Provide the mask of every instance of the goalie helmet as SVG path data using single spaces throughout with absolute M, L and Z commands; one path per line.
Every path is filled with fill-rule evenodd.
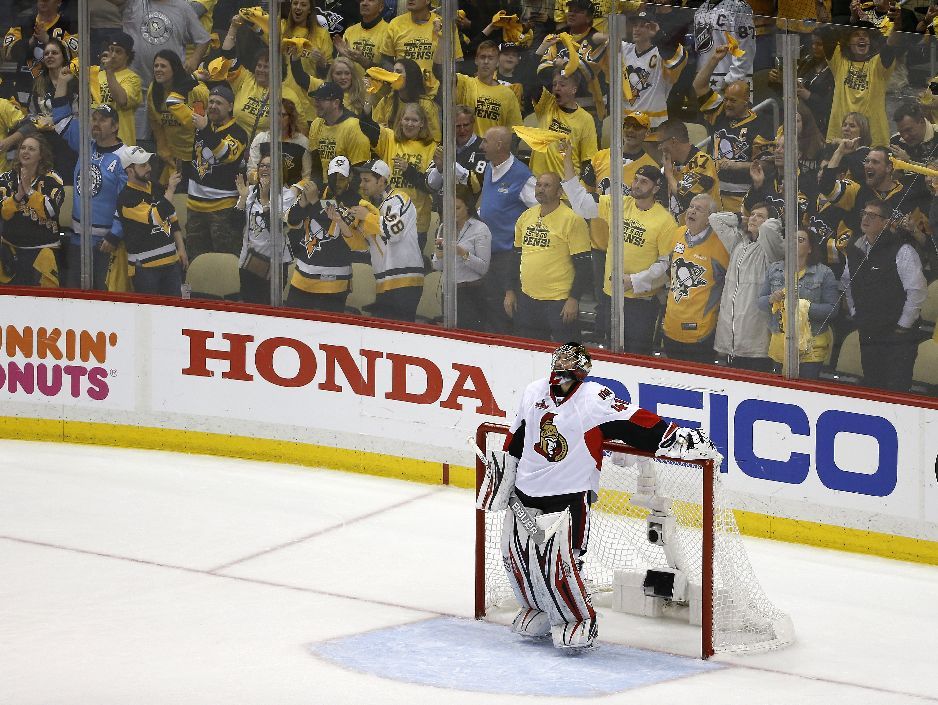
M 552 355 L 550 381 L 551 388 L 558 388 L 566 382 L 580 382 L 589 374 L 591 367 L 591 358 L 586 348 L 577 342 L 573 341 L 565 344 L 556 349 Z

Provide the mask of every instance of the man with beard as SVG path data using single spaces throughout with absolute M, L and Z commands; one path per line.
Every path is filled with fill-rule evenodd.
M 123 160 L 127 175 L 127 185 L 121 193 L 117 205 L 117 215 L 121 223 L 128 255 L 128 263 L 132 269 L 132 279 L 135 292 L 180 297 L 183 271 L 188 265 L 186 252 L 172 199 L 181 179 L 179 171 L 170 176 L 164 195 L 158 198 L 152 191 L 152 172 L 150 160 L 153 155 L 137 146 L 127 148 Z
M 625 327 L 625 352 L 650 355 L 660 307 L 657 296 L 664 284 L 675 221 L 668 211 L 656 200 L 664 178 L 656 166 L 645 165 L 637 170 L 631 185 L 631 195 L 623 197 L 624 243 L 623 254 L 625 301 L 624 311 Z M 585 218 L 600 218 L 611 223 L 612 199 L 616 194 L 597 196 L 589 194 L 578 180 L 569 149 L 565 152 L 563 188 L 575 213 Z M 607 256 L 603 277 L 603 295 L 599 305 L 611 309 L 612 284 L 611 280 L 612 262 Z
M 907 187 L 897 177 L 889 151 L 884 147 L 872 147 L 863 161 L 865 183 L 861 185 L 849 179 L 836 179 L 834 175 L 839 171 L 841 160 L 856 147 L 856 140 L 842 140 L 838 146 L 820 177 L 820 189 L 827 199 L 833 201 L 846 213 L 846 225 L 854 232 L 859 232 L 860 218 L 856 205 L 876 199 L 884 203 L 890 218 L 894 224 L 904 223 L 908 230 L 925 221 L 931 196 L 923 179 L 917 179 Z
M 233 225 L 241 219 L 232 217 L 238 196 L 235 180 L 241 166 L 242 156 L 247 146 L 248 135 L 233 117 L 234 93 L 226 82 L 211 88 L 206 117 L 193 113 L 192 119 L 196 129 L 191 172 L 188 188 L 187 206 L 188 210 L 186 242 L 192 259 L 205 252 L 229 252 L 238 256 L 242 248 L 242 228 Z
M 106 290 L 106 279 L 112 254 L 121 241 L 122 234 L 120 221 L 113 218 L 119 197 L 127 182 L 127 175 L 120 159 L 125 147 L 118 136 L 119 128 L 118 112 L 110 105 L 99 105 L 93 109 L 91 119 L 91 173 L 84 179 L 91 191 L 90 234 L 92 238 L 92 289 Z M 76 153 L 80 150 L 80 130 L 78 118 L 73 116 L 71 102 L 67 94 L 67 80 L 57 81 L 52 114 L 56 130 Z M 80 186 L 73 191 L 72 232 L 67 249 L 67 260 L 65 287 L 80 288 L 81 236 L 82 226 Z M 74 167 L 74 184 L 81 185 L 80 162 Z

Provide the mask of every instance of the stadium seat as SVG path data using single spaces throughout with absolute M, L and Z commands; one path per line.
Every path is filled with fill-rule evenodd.
M 689 140 L 691 144 L 698 146 L 709 138 L 709 132 L 704 126 L 699 123 L 693 122 L 688 122 L 686 125 L 688 130 Z
M 64 200 L 59 215 L 59 224 L 61 229 L 71 229 L 72 225 L 73 198 L 74 186 L 64 186 L 63 190 L 64 194 Z
M 913 381 L 918 382 L 932 386 L 938 385 L 938 343 L 934 340 L 930 339 L 924 341 L 919 345 L 913 373 Z
M 418 322 L 436 323 L 440 322 L 443 316 L 442 305 L 441 277 L 443 273 L 436 271 L 426 274 L 422 295 L 416 311 L 416 318 Z
M 352 263 L 352 275 L 351 290 L 346 303 L 346 309 L 354 313 L 363 314 L 363 308 L 374 303 L 376 296 L 376 282 L 371 265 L 360 263 Z
M 844 340 L 839 353 L 836 369 L 837 374 L 844 374 L 862 378 L 863 374 L 860 355 L 859 336 L 858 331 L 852 331 Z
M 237 256 L 229 253 L 217 253 L 213 252 L 199 255 L 191 262 L 186 274 L 186 283 L 191 287 L 191 298 L 233 300 L 239 300 L 240 294 L 239 261 Z
M 927 291 L 927 296 L 921 310 L 921 318 L 925 321 L 934 324 L 938 319 L 938 279 L 929 284 Z

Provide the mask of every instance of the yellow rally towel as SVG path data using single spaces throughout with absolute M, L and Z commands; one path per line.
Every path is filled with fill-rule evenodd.
M 580 58 L 577 44 L 568 33 L 564 32 L 559 35 L 560 42 L 565 46 L 568 51 L 569 56 L 569 60 L 563 70 L 563 76 L 569 76 L 576 72 L 580 65 Z
M 39 286 L 43 288 L 55 288 L 59 286 L 59 279 L 56 260 L 52 248 L 44 248 L 40 250 L 33 263 L 33 267 L 40 275 Z
M 566 135 L 541 128 L 537 128 L 524 126 L 513 126 L 513 130 L 524 142 L 530 146 L 533 151 L 542 152 L 546 152 L 550 145 L 563 139 L 565 139 Z
M 635 100 L 635 96 L 633 88 L 631 84 L 630 79 L 628 73 L 624 73 L 622 79 L 623 95 L 626 101 L 631 103 Z
M 281 52 L 287 54 L 294 54 L 299 57 L 304 58 L 310 58 L 316 47 L 307 38 L 301 37 L 284 38 L 281 43 Z
M 107 290 L 111 292 L 128 292 L 133 290 L 131 285 L 128 258 L 126 248 L 122 241 L 117 247 L 111 258 L 105 281 Z
M 381 88 L 380 84 L 384 83 L 389 84 L 392 89 L 399 90 L 404 86 L 406 76 L 377 67 L 371 67 L 365 72 L 369 77 L 373 79 L 372 85 L 368 88 L 368 93 L 377 93 Z
M 208 80 L 213 81 L 223 81 L 227 80 L 230 69 L 233 63 L 233 60 L 221 57 L 217 57 L 211 61 L 206 65 L 203 64 L 204 69 L 208 74 Z
M 727 41 L 727 45 L 729 48 L 729 53 L 733 55 L 734 57 L 739 58 L 743 57 L 747 53 L 741 49 L 735 37 L 731 33 L 724 31 L 724 34 Z
M 493 25 L 502 29 L 503 41 L 521 46 L 529 46 L 533 38 L 533 31 L 530 30 L 526 32 L 523 25 L 518 16 L 514 14 L 509 15 L 504 11 L 499 11 L 493 16 L 492 21 Z
M 251 7 L 249 8 L 243 8 L 238 12 L 242 18 L 255 32 L 259 34 L 265 43 L 268 43 L 269 31 L 268 33 L 269 23 L 269 15 L 259 7 Z

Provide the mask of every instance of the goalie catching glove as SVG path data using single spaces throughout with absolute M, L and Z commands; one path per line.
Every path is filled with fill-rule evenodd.
M 512 456 L 506 451 L 492 451 L 489 459 L 476 502 L 477 509 L 485 511 L 501 511 L 508 507 L 509 500 L 514 488 L 518 459 Z
M 655 454 L 659 456 L 681 460 L 713 460 L 718 466 L 722 461 L 723 457 L 706 434 L 698 429 L 678 427 L 672 425 L 664 435 Z

